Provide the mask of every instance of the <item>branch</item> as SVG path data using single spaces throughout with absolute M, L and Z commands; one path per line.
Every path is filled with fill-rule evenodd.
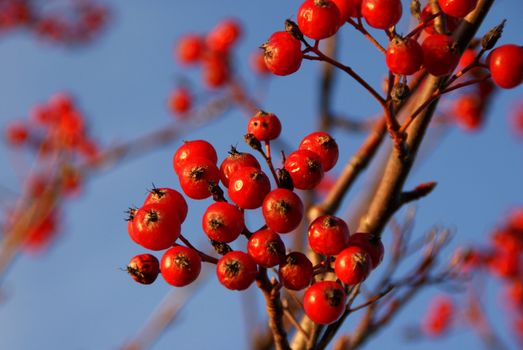
M 409 151 L 407 157 L 400 159 L 397 149 L 392 149 L 384 174 L 366 215 L 359 226 L 358 231 L 381 235 L 383 229 L 389 219 L 398 207 L 398 203 L 404 183 L 411 169 L 418 150 L 438 103 L 437 98 L 413 121 L 406 131 L 408 135 L 406 141 Z M 494 0 L 481 0 L 475 10 L 465 18 L 454 34 L 454 38 L 457 45 L 457 50 L 461 54 L 475 34 Z M 434 93 L 446 83 L 448 77 L 439 77 L 429 76 L 418 99 L 420 105 L 432 97 Z

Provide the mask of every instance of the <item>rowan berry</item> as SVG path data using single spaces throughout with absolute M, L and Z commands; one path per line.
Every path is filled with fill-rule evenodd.
M 337 6 L 339 10 L 340 14 L 340 26 L 344 24 L 350 17 L 361 17 L 361 6 L 362 0 L 332 0 Z
M 450 74 L 454 70 L 458 63 L 460 58 L 456 49 L 454 40 L 449 36 L 442 34 L 434 34 L 427 37 L 422 44 L 423 56 L 423 64 L 429 73 L 435 76 L 441 76 Z
M 320 281 L 310 286 L 305 292 L 303 299 L 303 306 L 306 314 L 314 323 L 326 325 L 333 323 L 341 317 L 345 309 L 346 298 L 346 294 L 342 286 L 336 282 L 332 281 Z
M 303 212 L 304 208 L 301 199 L 294 192 L 287 189 L 279 188 L 268 193 L 263 202 L 262 210 L 265 221 L 268 227 L 274 231 L 280 233 L 287 233 L 293 231 L 300 223 L 303 217 Z
M 199 61 L 203 54 L 205 49 L 205 45 L 203 40 L 201 36 L 196 34 L 188 34 L 180 38 L 176 46 L 175 51 L 175 55 L 179 62 L 183 64 L 193 64 Z
M 409 38 L 406 39 L 394 38 L 390 43 L 387 49 L 386 56 L 386 63 L 390 71 L 395 74 L 404 75 L 411 75 L 417 72 L 420 68 L 423 62 L 423 52 L 421 47 L 416 40 Z
M 171 92 L 169 98 L 168 103 L 170 111 L 175 115 L 183 115 L 191 109 L 192 103 L 192 98 L 190 93 L 188 89 L 183 87 L 175 89 Z
M 317 40 L 328 38 L 336 33 L 340 25 L 340 11 L 334 2 L 330 0 L 305 0 L 299 8 L 297 16 L 297 24 L 302 34 L 312 39 Z
M 261 170 L 261 167 L 258 161 L 252 154 L 238 151 L 233 147 L 226 158 L 222 162 L 220 166 L 220 177 L 221 181 L 225 187 L 229 187 L 229 179 L 231 175 L 235 173 L 240 169 L 244 167 L 252 167 Z
M 259 141 L 263 141 L 267 142 L 276 139 L 280 135 L 282 127 L 279 118 L 275 114 L 266 112 L 260 110 L 249 120 L 247 129 L 249 133 L 254 135 Z
M 210 239 L 222 243 L 229 243 L 235 240 L 241 233 L 244 228 L 244 216 L 243 212 L 233 205 L 225 202 L 217 202 L 210 205 L 206 210 L 202 218 L 202 224 L 203 230 Z
M 282 76 L 289 75 L 295 72 L 300 68 L 303 57 L 301 50 L 301 42 L 289 33 L 284 31 L 282 31 L 273 33 L 266 43 L 262 45 L 264 52 L 264 60 L 268 68 L 273 74 Z
M 159 262 L 157 258 L 150 254 L 140 254 L 132 258 L 127 266 L 126 270 L 131 276 L 134 280 L 142 284 L 151 284 L 155 281 L 157 277 L 160 272 Z
M 234 19 L 228 19 L 221 22 L 209 32 L 206 39 L 206 43 L 211 50 L 221 52 L 225 52 L 229 50 L 237 41 L 241 35 L 242 31 L 240 23 Z
M 346 285 L 354 285 L 362 282 L 366 279 L 370 272 L 372 267 L 372 260 L 370 255 L 366 250 L 359 246 L 349 246 L 343 250 L 336 256 L 335 267 L 334 267 L 336 276 Z
M 309 285 L 311 282 L 313 274 L 313 266 L 311 262 L 307 257 L 307 256 L 300 252 L 291 252 L 286 256 L 284 260 L 280 265 L 278 270 L 280 281 L 285 288 L 292 290 L 301 290 Z
M 192 158 L 201 157 L 206 158 L 215 164 L 216 164 L 218 158 L 216 151 L 212 145 L 208 142 L 204 140 L 195 140 L 191 141 L 184 141 L 183 145 L 178 148 L 174 155 L 173 160 L 173 166 L 176 173 L 179 174 L 186 162 Z
M 360 247 L 366 251 L 370 255 L 372 262 L 371 266 L 373 270 L 382 262 L 384 255 L 384 247 L 382 242 L 379 236 L 373 234 L 367 233 L 357 232 L 350 235 L 349 240 L 348 247 L 353 246 Z
M 285 245 L 279 235 L 270 229 L 262 229 L 256 232 L 249 238 L 247 246 L 248 253 L 255 263 L 263 267 L 268 268 L 275 266 L 281 263 L 285 257 Z
M 262 171 L 253 167 L 243 167 L 233 174 L 231 174 L 229 181 L 228 193 L 231 200 L 243 209 L 255 209 L 261 206 L 265 197 L 270 191 L 270 182 L 266 174 Z
M 154 250 L 161 250 L 166 249 L 173 245 L 181 233 L 181 225 L 178 215 L 172 215 L 171 208 L 165 204 L 153 203 L 142 207 L 135 212 L 132 221 L 132 229 L 128 230 L 131 237 L 135 242 L 147 249 Z
M 464 17 L 473 10 L 474 10 L 477 4 L 478 0 L 438 0 L 441 10 L 447 15 L 460 18 Z
M 301 149 L 290 154 L 285 160 L 284 167 L 289 173 L 292 179 L 294 186 L 298 189 L 306 190 L 313 189 L 318 185 L 323 177 L 324 172 L 323 171 L 321 158 L 315 153 L 305 149 Z
M 402 5 L 400 0 L 362 0 L 361 11 L 362 16 L 364 17 L 366 21 L 371 27 L 379 29 L 387 29 L 395 25 L 400 20 L 402 13 Z
M 315 219 L 310 225 L 308 229 L 308 239 L 311 249 L 318 254 L 329 255 L 336 255 L 348 246 L 349 242 L 349 229 L 346 223 L 340 218 L 330 215 L 324 215 Z
M 192 157 L 186 162 L 185 162 L 179 174 L 178 173 L 180 185 L 184 193 L 189 197 L 193 199 L 204 199 L 210 197 L 211 193 L 209 187 L 211 183 L 218 184 L 220 177 L 220 173 L 215 163 L 207 158 L 199 157 Z
M 220 258 L 217 264 L 216 269 L 217 275 L 219 282 L 227 288 L 233 290 L 245 290 L 253 283 L 257 275 L 257 265 L 249 255 L 240 251 L 231 251 Z
M 186 286 L 196 280 L 200 273 L 201 269 L 201 259 L 198 253 L 193 249 L 184 246 L 176 245 L 166 251 L 162 257 L 160 264 L 161 273 L 165 281 L 171 285 L 178 287 Z
M 494 49 L 490 54 L 487 60 L 492 77 L 492 79 L 497 86 L 506 89 L 510 89 L 515 87 L 522 83 L 523 79 L 523 47 L 511 44 L 507 44 Z
M 315 153 L 319 156 L 322 166 L 323 170 L 326 172 L 332 169 L 335 165 L 338 159 L 339 155 L 339 149 L 335 139 L 331 137 L 328 133 L 322 132 L 315 132 L 306 136 L 301 142 L 298 149 L 303 150 L 307 150 L 311 151 Z
M 184 222 L 188 212 L 188 207 L 186 202 L 183 196 L 177 191 L 173 189 L 169 188 L 157 188 L 155 187 L 151 190 L 150 190 L 142 206 L 154 203 L 164 204 L 172 208 L 173 212 L 180 218 L 180 224 Z

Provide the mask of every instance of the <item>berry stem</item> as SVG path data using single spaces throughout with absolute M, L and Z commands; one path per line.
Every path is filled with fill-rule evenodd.
M 179 238 L 187 247 L 192 249 L 197 252 L 202 260 L 202 261 L 207 262 L 213 264 L 217 264 L 218 260 L 218 259 L 208 255 L 199 250 L 192 245 L 188 239 L 187 239 L 182 235 L 180 235 Z
M 386 54 L 386 50 L 364 27 L 360 20 L 358 23 L 351 18 L 350 18 L 346 21 L 350 24 L 357 30 L 365 36 L 382 54 Z

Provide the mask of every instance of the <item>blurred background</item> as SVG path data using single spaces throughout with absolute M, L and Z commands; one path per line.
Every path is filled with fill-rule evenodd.
M 224 18 L 236 18 L 242 23 L 243 35 L 234 56 L 234 67 L 250 92 L 259 99 L 264 109 L 276 113 L 283 122 L 282 140 L 288 152 L 317 127 L 318 93 L 321 64 L 305 60 L 298 73 L 285 77 L 257 78 L 250 68 L 249 57 L 274 31 L 282 30 L 285 18 L 295 18 L 300 1 L 158 1 L 152 2 L 115 0 L 105 3 L 110 11 L 106 26 L 99 36 L 85 44 L 69 47 L 43 40 L 24 30 L 4 31 L 0 37 L 0 128 L 27 116 L 34 105 L 45 102 L 57 92 L 69 92 L 87 119 L 89 133 L 104 148 L 137 138 L 149 132 L 177 123 L 184 134 L 165 146 L 102 169 L 90 175 L 77 195 L 65 202 L 61 210 L 60 233 L 47 249 L 37 254 L 19 254 L 0 282 L 0 349 L 118 349 L 139 332 L 157 306 L 173 288 L 160 278 L 151 286 L 138 285 L 123 270 L 131 257 L 145 251 L 128 238 L 124 212 L 129 206 L 141 204 L 152 185 L 181 189 L 172 168 L 172 156 L 182 140 L 205 139 L 212 143 L 222 160 L 231 145 L 239 145 L 240 150 L 248 151 L 242 140 L 248 115 L 238 107 L 202 126 L 174 119 L 167 107 L 167 97 L 182 76 L 196 95 L 195 104 L 203 104 L 215 93 L 202 85 L 199 69 L 182 68 L 172 57 L 176 39 L 189 32 L 205 34 Z M 514 133 L 509 120 L 522 101 L 523 91 L 520 87 L 512 90 L 498 91 L 481 128 L 470 133 L 454 125 L 430 130 L 418 163 L 407 182 L 406 188 L 412 188 L 422 182 L 435 181 L 439 184 L 432 194 L 418 202 L 413 236 L 420 236 L 435 224 L 451 228 L 455 235 L 445 258 L 449 259 L 455 247 L 481 244 L 512 208 L 523 203 L 523 144 Z M 206 266 L 202 281 L 192 288 L 175 290 L 175 299 L 186 303 L 172 325 L 154 344 L 153 349 L 249 349 L 249 334 L 263 326 L 264 307 L 261 295 L 254 286 L 244 293 L 230 291 L 220 286 L 214 275 L 213 266 Z M 389 349 L 479 348 L 481 343 L 468 327 L 458 325 L 443 339 L 409 339 L 407 330 L 419 325 L 432 296 L 446 292 L 443 288 L 434 287 L 426 290 L 413 300 L 392 324 L 366 345 L 366 349 L 385 347 Z M 378 88 L 386 73 L 386 66 L 379 53 L 353 29 L 346 26 L 339 33 L 339 57 Z M 32 166 L 32 158 L 28 152 L 11 150 L 3 143 L 0 147 L 0 205 L 3 213 L 15 200 Z M 335 112 L 357 119 L 376 115 L 381 109 L 356 83 L 337 73 L 332 107 Z M 497 0 L 481 29 L 480 34 L 507 18 L 505 30 L 499 43 L 521 43 L 523 3 L 519 0 Z M 516 348 L 511 325 L 498 309 L 504 307 L 502 297 L 493 280 L 487 284 L 486 300 L 487 311 L 497 331 L 511 348 Z M 203 250 L 209 249 L 201 227 L 201 216 L 211 199 L 201 201 L 189 200 L 189 216 L 183 227 L 184 234 Z M 365 134 L 337 130 L 334 135 L 340 146 L 340 162 L 331 174 L 337 174 L 365 138 Z M 373 166 L 349 193 L 339 214 L 351 223 L 351 204 L 366 187 Z M 254 228 L 259 221 L 259 212 L 248 215 L 248 226 Z M 397 31 L 407 31 L 405 18 Z M 384 33 L 377 33 L 378 39 L 385 43 Z M 386 262 L 373 273 L 379 276 Z M 346 323 L 347 330 L 355 324 L 349 319 Z M 384 232 L 385 245 L 391 242 Z M 404 14 L 409 4 L 404 1 Z

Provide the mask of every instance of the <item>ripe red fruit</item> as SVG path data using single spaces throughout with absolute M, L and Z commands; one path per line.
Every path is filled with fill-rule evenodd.
M 262 45 L 264 52 L 264 60 L 268 68 L 273 74 L 283 76 L 291 74 L 295 72 L 300 68 L 303 57 L 301 50 L 301 42 L 289 33 L 284 31 L 282 31 L 273 33 L 266 43 Z
M 450 16 L 446 16 L 446 27 L 448 31 L 452 33 L 457 27 L 461 21 L 461 18 L 454 17 Z M 433 14 L 432 10 L 432 6 L 428 3 L 423 9 L 420 15 L 420 21 L 426 22 L 429 17 Z M 434 19 L 431 19 L 424 28 L 424 31 L 429 34 L 438 34 L 435 28 L 435 24 Z
M 150 254 L 140 254 L 132 258 L 127 266 L 126 270 L 131 276 L 134 280 L 142 284 L 151 284 L 155 281 L 157 277 L 160 272 L 159 262 L 157 258 Z
M 476 49 L 473 49 L 469 48 L 464 51 L 461 57 L 458 65 L 461 69 L 466 67 L 473 63 L 476 57 L 477 53 Z
M 149 193 L 144 202 L 142 206 L 154 203 L 164 204 L 171 207 L 176 214 L 180 218 L 180 223 L 184 222 L 188 212 L 188 207 L 186 202 L 183 196 L 177 191 L 173 189 L 169 188 L 153 188 Z
M 303 150 L 308 150 L 316 153 L 319 157 L 321 161 L 323 170 L 326 172 L 332 169 L 335 165 L 338 159 L 339 153 L 339 149 L 335 139 L 331 137 L 328 133 L 322 132 L 315 132 L 306 136 L 301 142 L 298 149 Z
M 310 284 L 313 274 L 313 266 L 311 262 L 307 257 L 307 256 L 300 252 L 290 252 L 279 266 L 279 273 L 280 281 L 285 288 L 292 290 L 301 290 Z
M 449 75 L 454 70 L 458 63 L 460 58 L 456 49 L 454 41 L 451 37 L 443 34 L 434 34 L 427 37 L 422 44 L 424 66 L 431 75 L 438 76 Z
M 301 149 L 290 154 L 285 161 L 284 167 L 289 173 L 292 179 L 294 186 L 298 189 L 306 190 L 313 189 L 318 185 L 323 177 L 323 171 L 321 158 L 315 153 L 305 149 Z
M 247 129 L 249 133 L 254 135 L 259 141 L 263 141 L 267 142 L 276 139 L 280 135 L 281 131 L 281 124 L 279 119 L 276 115 L 272 113 L 268 113 L 260 110 L 249 120 Z
M 266 66 L 263 52 L 259 50 L 258 50 L 252 54 L 250 58 L 250 65 L 254 72 L 262 76 L 266 75 L 271 72 L 270 71 L 267 66 Z
M 268 227 L 272 230 L 279 233 L 286 233 L 290 232 L 296 228 L 302 220 L 304 207 L 300 198 L 293 192 L 287 189 L 279 188 L 270 192 L 263 201 L 262 210 L 265 221 Z
M 257 275 L 257 265 L 248 254 L 240 251 L 233 251 L 226 254 L 219 259 L 216 268 L 217 275 L 219 282 L 227 288 L 233 290 L 245 290 L 253 283 Z
M 198 157 L 192 158 L 191 156 L 190 160 L 185 163 L 178 175 L 179 177 L 180 185 L 184 193 L 189 197 L 193 199 L 204 199 L 210 197 L 211 193 L 209 187 L 211 183 L 218 184 L 220 177 L 220 173 L 215 163 L 207 158 Z
M 400 20 L 402 13 L 402 5 L 400 0 L 363 0 L 361 6 L 361 13 L 362 15 L 370 26 L 379 29 L 387 29 L 395 25 Z
M 168 103 L 171 113 L 178 115 L 183 114 L 189 111 L 192 105 L 192 98 L 188 89 L 184 88 L 179 88 L 172 91 L 169 97 Z
M 318 254 L 329 255 L 336 255 L 345 248 L 346 248 L 349 242 L 349 229 L 346 223 L 340 218 L 330 215 L 324 215 L 315 219 L 310 225 L 308 229 L 308 238 L 311 249 Z
M 180 218 L 176 215 L 172 215 L 171 208 L 164 204 L 154 203 L 143 206 L 136 211 L 132 220 L 132 229 L 129 230 L 131 237 L 135 242 L 147 249 L 154 250 L 161 250 L 166 249 L 173 245 L 180 234 L 181 230 Z
M 205 45 L 202 38 L 196 34 L 188 34 L 180 38 L 177 44 L 174 52 L 176 57 L 180 63 L 185 64 L 193 64 L 199 61 L 201 58 L 205 49 Z
M 436 337 L 441 335 L 446 332 L 449 328 L 451 324 L 454 313 L 454 308 L 453 303 L 451 299 L 447 297 L 438 297 L 430 303 L 428 312 L 422 324 L 422 328 L 425 333 L 430 336 Z
M 495 84 L 500 87 L 506 89 L 510 89 L 515 87 L 522 83 L 523 79 L 523 47 L 511 44 L 507 44 L 499 47 L 492 51 L 487 59 L 492 77 Z
M 225 202 L 217 202 L 210 205 L 205 212 L 202 219 L 202 224 L 203 230 L 210 239 L 222 243 L 229 243 L 235 240 L 241 233 L 244 228 L 244 217 L 243 212 L 233 205 Z
M 240 169 L 235 173 L 230 175 L 230 181 L 228 189 L 228 193 L 231 200 L 237 204 L 241 209 L 255 209 L 261 206 L 265 197 L 270 192 L 270 182 L 266 174 L 260 170 L 253 167 L 245 167 Z
M 192 141 L 185 141 L 182 146 L 179 147 L 175 153 L 173 159 L 173 166 L 176 173 L 179 174 L 184 165 L 189 159 L 194 158 L 201 157 L 209 159 L 212 163 L 216 164 L 218 158 L 216 151 L 212 145 L 208 142 L 204 140 L 194 140 Z
M 247 246 L 249 256 L 253 259 L 255 263 L 263 267 L 268 268 L 275 266 L 281 263 L 285 257 L 285 244 L 277 233 L 269 229 L 261 229 L 253 234 L 249 239 Z
M 203 80 L 206 86 L 210 88 L 218 88 L 224 85 L 229 80 L 230 76 L 230 71 L 229 66 L 225 58 L 219 55 L 214 54 L 207 56 L 202 65 Z
M 346 297 L 346 293 L 341 285 L 333 281 L 322 281 L 314 284 L 306 290 L 303 299 L 303 305 L 306 315 L 315 323 L 327 325 L 333 323 L 341 317 L 345 309 Z
M 457 124 L 466 130 L 473 131 L 479 128 L 482 124 L 483 120 L 482 105 L 482 101 L 480 97 L 474 94 L 464 94 L 459 97 L 456 101 L 453 107 L 454 117 Z
M 178 287 L 183 287 L 193 282 L 199 276 L 201 269 L 201 259 L 198 253 L 194 250 L 190 248 L 178 245 L 167 250 L 162 257 L 160 265 L 162 275 L 165 281 L 171 285 Z
M 337 6 L 330 0 L 305 0 L 299 8 L 297 16 L 297 23 L 299 28 L 303 35 L 315 40 L 319 40 L 327 38 L 335 34 L 339 28 L 340 22 L 340 12 Z
M 386 63 L 390 71 L 395 74 L 405 75 L 409 75 L 413 74 L 419 70 L 423 62 L 423 52 L 421 47 L 416 40 L 410 38 L 406 39 L 394 38 L 390 43 L 387 49 L 386 56 Z
M 225 187 L 229 187 L 229 177 L 240 169 L 244 167 L 252 167 L 260 170 L 261 167 L 258 161 L 252 154 L 243 152 L 239 152 L 233 147 L 229 154 L 222 162 L 220 168 L 220 177 L 221 181 Z
M 337 6 L 339 10 L 340 14 L 340 26 L 344 24 L 350 17 L 361 17 L 361 6 L 362 0 L 332 0 Z
M 5 134 L 6 142 L 12 146 L 21 146 L 27 141 L 29 137 L 29 133 L 28 129 L 26 125 L 20 122 L 13 122 L 6 127 Z
M 371 272 L 372 260 L 368 252 L 364 249 L 358 246 L 349 246 L 343 250 L 337 255 L 335 263 L 335 274 L 344 284 L 353 285 L 363 282 Z
M 240 24 L 237 20 L 233 19 L 228 19 L 221 22 L 214 28 L 210 31 L 206 39 L 206 42 L 209 48 L 214 51 L 223 52 L 228 51 L 237 41 L 241 35 L 242 30 Z
M 438 0 L 441 10 L 446 14 L 450 16 L 457 17 L 459 18 L 464 17 L 473 10 L 475 9 L 478 0 Z
M 380 237 L 372 234 L 366 233 L 358 232 L 352 234 L 349 238 L 349 242 L 348 246 L 355 246 L 360 247 L 366 251 L 370 256 L 372 261 L 371 268 L 374 269 L 382 262 L 384 255 L 384 247 Z

